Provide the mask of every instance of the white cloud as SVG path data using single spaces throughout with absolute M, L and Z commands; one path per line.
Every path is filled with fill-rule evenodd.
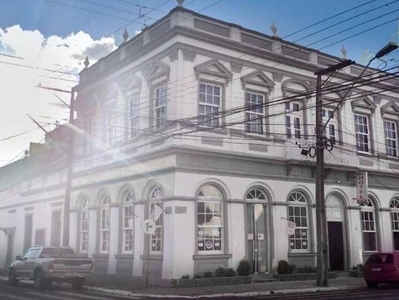
M 0 53 L 13 55 L 24 59 L 21 59 L 0 55 L 0 80 L 2 88 L 0 96 L 2 107 L 0 111 L 0 140 L 37 127 L 25 114 L 30 115 L 38 121 L 55 123 L 55 121 L 67 118 L 69 113 L 67 109 L 60 109 L 50 103 L 61 103 L 54 94 L 55 92 L 38 88 L 39 83 L 44 86 L 68 90 L 77 84 L 77 75 L 84 66 L 81 61 L 88 55 L 91 65 L 100 58 L 108 54 L 116 48 L 114 38 L 102 38 L 98 40 L 93 40 L 90 35 L 81 31 L 69 35 L 65 37 L 55 36 L 44 37 L 38 30 L 31 31 L 22 29 L 19 24 L 5 29 L 0 28 Z M 40 130 L 35 130 L 33 134 L 19 137 L 0 142 L 0 166 L 27 148 L 30 142 L 39 142 L 45 134 Z M 65 102 L 69 103 L 69 93 L 57 93 Z M 55 126 L 46 126 L 46 130 L 51 130 Z M 48 116 L 52 118 L 44 118 L 40 116 Z

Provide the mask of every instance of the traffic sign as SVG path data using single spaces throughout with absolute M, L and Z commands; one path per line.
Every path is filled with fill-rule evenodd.
M 153 234 L 155 232 L 156 226 L 155 222 L 151 219 L 147 219 L 143 222 L 142 227 L 142 229 L 145 234 Z

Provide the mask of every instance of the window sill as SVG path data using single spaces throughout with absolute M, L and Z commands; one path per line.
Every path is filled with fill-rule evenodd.
M 127 254 L 116 254 L 113 256 L 117 259 L 134 259 L 134 255 L 133 254 L 129 254 L 125 253 Z
M 232 257 L 232 255 L 230 254 L 217 254 L 214 253 L 210 254 L 199 254 L 193 255 L 193 259 L 195 260 L 199 260 L 204 259 L 204 260 L 213 259 L 228 259 Z
M 199 131 L 204 131 L 208 132 L 222 135 L 226 135 L 228 134 L 228 130 L 224 129 L 220 127 L 216 127 L 200 125 L 195 126 L 195 129 Z
M 109 258 L 109 254 L 107 253 L 97 253 L 99 254 L 94 254 L 92 255 L 94 259 L 95 258 L 96 260 L 96 258 L 99 259 L 107 259 Z

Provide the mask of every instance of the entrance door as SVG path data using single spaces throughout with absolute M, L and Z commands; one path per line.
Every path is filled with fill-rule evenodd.
M 329 251 L 329 258 L 330 266 L 331 270 L 344 270 L 344 250 L 343 241 L 342 222 L 328 222 L 328 229 Z
M 331 270 L 345 270 L 345 262 L 344 239 L 344 225 L 343 208 L 342 201 L 335 195 L 329 195 L 329 196 L 326 202 L 326 209 L 327 221 L 328 235 L 329 257 L 329 264 Z
M 265 204 L 257 204 L 251 203 L 247 205 L 247 213 L 248 227 L 247 238 L 248 260 L 252 266 L 252 273 L 265 273 L 267 269 L 267 265 L 266 263 L 267 259 L 266 246 L 266 223 Z

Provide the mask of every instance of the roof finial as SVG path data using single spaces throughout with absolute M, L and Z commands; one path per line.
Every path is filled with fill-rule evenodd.
M 347 56 L 347 51 L 344 46 L 344 44 L 341 49 L 342 58 L 346 59 L 347 58 L 346 54 Z
M 277 32 L 278 28 L 275 26 L 274 22 L 273 22 L 270 27 L 270 28 L 272 32 L 274 37 L 277 37 Z
M 181 4 L 183 4 L 185 0 L 176 0 L 179 6 L 182 7 L 183 5 Z
M 84 62 L 85 67 L 87 68 L 88 67 L 90 63 L 87 55 L 86 58 Z
M 122 42 L 125 43 L 128 39 L 129 35 L 126 28 L 125 28 L 124 32 L 122 36 L 124 41 Z

